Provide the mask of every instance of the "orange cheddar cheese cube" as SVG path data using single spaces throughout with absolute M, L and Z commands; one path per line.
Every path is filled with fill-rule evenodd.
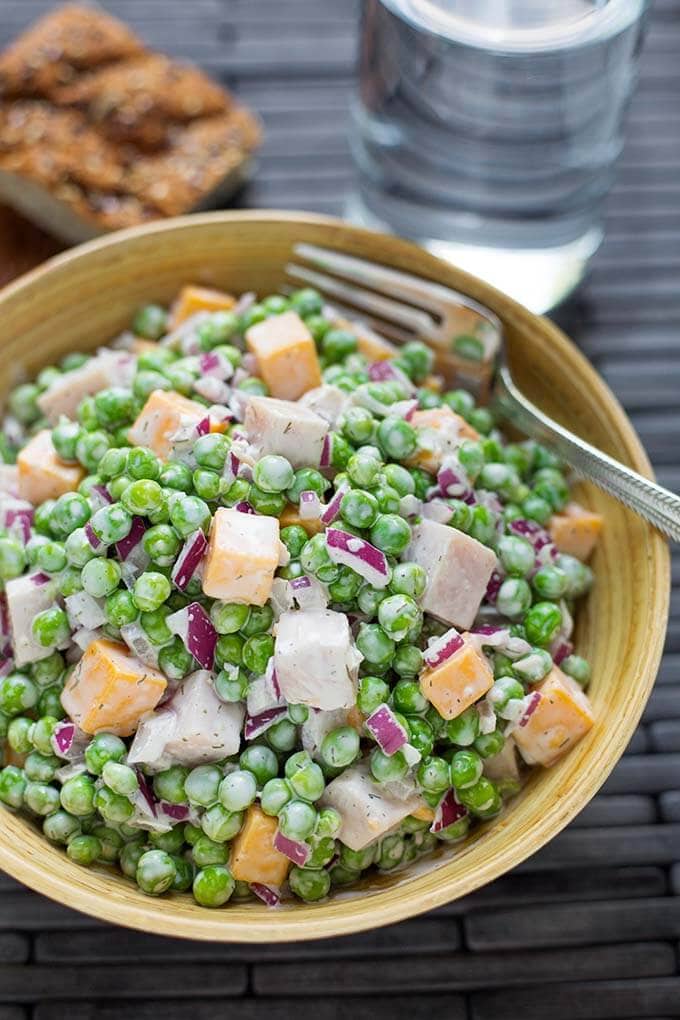
M 300 517 L 298 505 L 288 503 L 280 516 L 280 524 L 281 528 L 295 525 L 300 526 L 305 530 L 310 537 L 324 530 L 325 526 L 320 518 L 308 519 L 304 519 Z
M 66 464 L 58 458 L 52 442 L 50 429 L 45 429 L 35 434 L 17 456 L 18 481 L 18 492 L 20 497 L 36 505 L 50 499 L 56 499 L 63 494 L 76 489 L 85 475 L 84 469 L 80 465 Z
M 246 341 L 249 349 L 257 359 L 258 371 L 273 397 L 295 401 L 310 389 L 320 386 L 322 381 L 320 367 L 314 340 L 305 323 L 295 312 L 291 311 L 280 315 L 276 315 L 252 326 L 246 332 Z
M 420 675 L 420 686 L 423 694 L 434 706 L 442 717 L 448 720 L 455 718 L 487 693 L 493 684 L 493 672 L 483 653 L 467 640 L 466 634 L 462 635 L 463 644 L 456 652 L 438 666 L 424 669 Z
M 399 352 L 398 346 L 392 342 L 376 333 L 362 323 L 357 321 L 340 317 L 333 320 L 334 328 L 344 330 L 357 337 L 357 350 L 370 362 L 387 360 L 396 356 Z
M 226 311 L 231 309 L 235 303 L 235 299 L 231 294 L 214 289 L 193 285 L 187 285 L 181 289 L 178 296 L 172 306 L 169 325 L 169 331 L 177 328 L 182 322 L 201 311 L 209 312 Z
M 409 465 L 421 468 L 432 474 L 436 474 L 444 458 L 458 447 L 463 439 L 479 440 L 479 433 L 449 407 L 445 405 L 440 407 L 417 411 L 413 415 L 409 423 L 419 432 L 419 445 L 408 461 Z
M 91 643 L 66 682 L 61 698 L 64 709 L 83 731 L 89 734 L 106 731 L 122 736 L 128 736 L 135 732 L 142 716 L 156 707 L 167 685 L 166 677 L 160 672 L 141 663 L 123 644 L 106 639 L 100 639 Z
M 135 336 L 130 343 L 129 350 L 131 354 L 138 356 L 149 352 L 153 352 L 158 350 L 160 346 L 156 341 L 146 339 L 141 337 Z
M 587 510 L 576 503 L 569 503 L 562 513 L 556 514 L 551 518 L 549 528 L 552 539 L 560 552 L 571 555 L 582 561 L 586 561 L 591 554 L 597 542 L 603 526 L 603 519 L 601 515 Z
M 186 419 L 197 423 L 206 416 L 206 408 L 199 404 L 177 393 L 160 390 L 153 390 L 128 433 L 128 440 L 133 445 L 148 447 L 161 459 L 167 458 L 172 448 L 172 437 L 177 431 Z
M 588 732 L 594 723 L 594 717 L 588 697 L 573 679 L 554 666 L 546 678 L 532 689 L 541 696 L 537 706 L 524 723 L 513 730 L 513 736 L 523 758 L 529 764 L 551 765 Z
M 230 870 L 235 880 L 251 883 L 255 882 L 270 886 L 280 887 L 286 879 L 291 862 L 273 846 L 278 824 L 276 818 L 265 815 L 259 806 L 253 804 L 248 810 L 244 824 L 232 843 L 230 859 Z
M 270 596 L 275 572 L 280 562 L 279 519 L 270 516 L 246 514 L 230 508 L 219 508 L 214 515 L 210 532 L 209 544 L 205 559 L 202 584 L 205 595 L 225 601 L 263 606 Z

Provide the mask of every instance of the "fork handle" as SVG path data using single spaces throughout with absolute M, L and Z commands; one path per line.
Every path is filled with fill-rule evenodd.
M 680 497 L 642 476 L 575 435 L 548 417 L 518 390 L 506 365 L 501 365 L 498 372 L 494 397 L 495 405 L 502 415 L 530 437 L 549 445 L 569 464 L 585 477 L 629 507 L 674 541 L 680 542 Z

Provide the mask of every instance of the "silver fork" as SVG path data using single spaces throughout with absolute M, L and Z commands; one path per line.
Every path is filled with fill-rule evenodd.
M 311 285 L 333 300 L 334 305 L 349 314 L 363 313 L 363 320 L 378 332 L 400 343 L 420 338 L 441 352 L 449 349 L 450 339 L 462 330 L 479 338 L 489 354 L 497 353 L 491 405 L 494 410 L 530 437 L 548 445 L 580 474 L 628 506 L 674 541 L 680 541 L 680 497 L 642 476 L 572 433 L 546 415 L 520 392 L 512 377 L 500 322 L 492 312 L 462 294 L 412 275 L 355 257 L 307 244 L 298 244 L 294 249 L 295 255 L 310 265 L 289 264 L 286 268 L 288 275 Z

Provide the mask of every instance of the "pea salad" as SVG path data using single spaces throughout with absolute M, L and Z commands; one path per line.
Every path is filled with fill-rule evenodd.
M 448 389 L 427 346 L 415 340 L 398 347 L 333 311 L 313 289 L 261 299 L 187 285 L 168 309 L 152 303 L 138 310 L 128 331 L 91 355 L 72 353 L 11 393 L 0 433 L 0 734 L 3 751 L 0 800 L 7 809 L 24 813 L 79 866 L 114 866 L 150 896 L 187 891 L 205 908 L 255 896 L 274 907 L 284 895 L 315 902 L 359 880 L 368 869 L 392 871 L 466 836 L 472 824 L 496 817 L 520 788 L 528 766 L 550 767 L 592 727 L 589 663 L 572 649 L 573 608 L 593 583 L 587 561 L 601 529 L 601 518 L 573 502 L 559 459 L 535 442 L 507 442 L 488 411 L 463 388 Z

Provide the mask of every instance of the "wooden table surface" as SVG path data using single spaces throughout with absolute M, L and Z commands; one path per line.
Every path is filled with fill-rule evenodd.
M 675 585 L 665 658 L 654 694 L 629 750 L 602 791 L 567 830 L 523 866 L 470 898 L 392 928 L 316 945 L 250 947 L 177 942 L 105 926 L 50 902 L 0 876 L 0 1020 L 117 1020 L 124 1017 L 136 1020 L 216 1020 L 367 1020 L 409 1017 L 413 1020 L 594 1020 L 680 1017 L 680 555 L 674 558 Z M 680 0 L 655 0 L 642 62 L 642 76 L 628 122 L 628 140 L 607 213 L 607 238 L 584 285 L 558 318 L 617 393 L 642 437 L 663 484 L 680 489 Z M 131 22 L 150 44 L 201 63 L 260 111 L 267 131 L 256 180 L 236 199 L 239 206 L 294 208 L 339 214 L 351 174 L 347 142 L 347 108 L 351 90 L 358 8 L 352 0 L 111 0 L 103 5 Z M 52 241 L 7 212 L 0 214 L 0 278 L 5 280 L 52 252 Z M 39 0 L 0 0 L 0 45 L 51 4 Z

